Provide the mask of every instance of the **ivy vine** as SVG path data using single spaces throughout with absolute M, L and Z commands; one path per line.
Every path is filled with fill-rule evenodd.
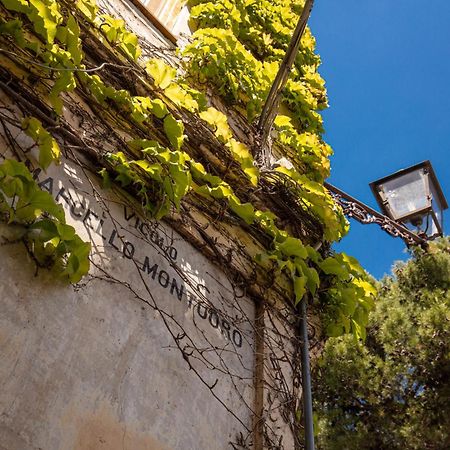
M 295 306 L 308 292 L 327 308 L 326 327 L 331 336 L 351 331 L 359 338 L 364 338 L 368 313 L 372 307 L 375 291 L 365 272 L 355 259 L 343 254 L 322 253 L 283 229 L 276 214 L 242 199 L 230 183 L 213 173 L 186 151 L 185 123 L 175 110 L 187 111 L 209 128 L 231 159 L 237 163 L 249 186 L 259 187 L 262 175 L 255 165 L 250 148 L 237 139 L 225 114 L 211 106 L 201 87 L 205 83 L 213 86 L 226 102 L 244 112 L 250 122 L 258 116 L 287 46 L 303 2 L 275 0 L 220 0 L 214 3 L 200 0 L 191 1 L 191 25 L 195 30 L 191 42 L 183 51 L 184 70 L 175 69 L 159 59 L 143 60 L 137 37 L 127 29 L 124 20 L 100 13 L 94 0 L 79 0 L 76 4 L 63 0 L 0 0 L 2 7 L 0 34 L 11 40 L 20 52 L 18 58 L 34 76 L 48 80 L 37 88 L 56 114 L 62 116 L 65 94 L 78 90 L 97 104 L 114 108 L 137 129 L 145 132 L 151 124 L 161 131 L 150 139 L 137 138 L 126 141 L 126 147 L 105 154 L 99 169 L 105 188 L 115 183 L 132 192 L 140 201 L 149 214 L 159 219 L 179 208 L 185 196 L 201 196 L 220 203 L 246 224 L 258 227 L 272 242 L 266 254 L 254 255 L 257 262 L 267 268 L 275 268 L 291 281 Z M 324 83 L 317 71 L 320 60 L 314 52 L 314 39 L 308 29 L 283 98 L 283 114 L 276 118 L 274 135 L 277 145 L 292 162 L 293 168 L 278 167 L 274 172 L 290 181 L 303 209 L 323 225 L 323 241 L 330 242 L 340 239 L 347 231 L 348 225 L 341 211 L 322 184 L 329 171 L 330 147 L 321 139 L 322 123 L 319 111 L 327 105 Z M 89 244 L 84 243 L 65 222 L 62 210 L 38 188 L 23 164 L 8 159 L 0 167 L 0 204 L 6 222 L 16 221 L 25 227 L 23 237 L 40 264 L 60 267 L 62 276 L 76 283 L 88 270 Z M 154 96 L 136 95 L 126 89 L 117 89 L 101 70 L 108 62 L 94 68 L 86 62 L 82 29 L 92 34 L 107 51 L 116 54 L 123 65 L 134 71 L 143 85 L 147 85 Z M 39 163 L 44 168 L 59 158 L 59 148 L 51 133 L 33 116 L 23 121 L 24 132 L 34 139 L 39 147 Z M 13 64 L 11 70 L 21 71 Z
M 65 223 L 65 216 L 63 208 L 57 204 L 50 194 L 41 190 L 33 179 L 31 173 L 23 163 L 10 159 L 0 164 L 0 216 L 6 223 L 15 225 L 15 238 L 24 242 L 28 250 L 39 267 L 51 268 L 59 277 L 72 283 L 78 282 L 89 271 L 89 260 L 90 244 L 83 241 L 76 233 L 73 227 Z

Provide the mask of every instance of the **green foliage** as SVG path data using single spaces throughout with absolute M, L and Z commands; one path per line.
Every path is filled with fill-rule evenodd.
M 212 81 L 227 97 L 232 102 L 245 107 L 250 120 L 260 113 L 262 104 L 286 50 L 298 19 L 299 1 L 239 0 L 219 0 L 215 2 L 191 0 L 191 27 L 196 30 L 192 44 L 186 48 L 185 53 L 190 57 L 189 68 L 195 76 L 200 75 L 200 81 Z M 302 38 L 302 45 L 284 95 L 285 104 L 300 122 L 303 131 L 322 131 L 322 119 L 315 111 L 327 106 L 324 83 L 317 71 L 320 60 L 314 53 L 315 40 L 307 28 Z
M 80 34 L 80 29 L 76 20 L 72 14 L 69 14 L 67 19 L 66 26 L 59 26 L 57 34 L 58 39 L 61 43 L 65 43 L 67 51 L 70 55 L 70 57 L 75 66 L 79 66 L 81 63 L 83 57 L 81 45 Z
M 75 283 L 79 281 L 89 270 L 89 261 L 90 243 L 83 242 L 73 227 L 65 223 L 64 209 L 54 201 L 50 194 L 41 190 L 33 179 L 31 174 L 24 164 L 13 160 L 5 160 L 0 166 L 0 217 L 9 224 L 15 224 L 19 230 L 18 236 L 27 246 L 39 266 L 54 269 L 62 279 Z
M 124 187 L 132 186 L 141 201 L 150 214 L 159 219 L 169 212 L 172 204 L 179 210 L 182 198 L 187 194 L 191 186 L 191 174 L 187 164 L 190 159 L 189 155 L 179 150 L 172 151 L 162 146 L 158 142 L 141 139 L 136 139 L 128 143 L 130 149 L 141 154 L 143 159 L 135 160 L 128 159 L 123 152 L 111 153 L 106 156 L 115 174 L 113 179 Z M 110 175 L 103 169 L 101 174 L 106 184 L 110 183 Z
M 77 7 L 82 13 L 85 17 L 87 19 L 91 22 L 94 22 L 96 18 L 99 9 L 97 5 L 95 0 L 78 0 L 76 5 Z
M 303 170 L 315 181 L 320 182 L 324 179 L 329 176 L 330 165 L 328 157 L 332 155 L 331 147 L 321 141 L 318 135 L 307 132 L 299 133 L 296 129 L 290 117 L 282 115 L 278 115 L 275 119 L 274 123 L 274 127 L 277 132 L 277 138 L 279 143 L 289 150 L 289 158 L 299 167 L 303 167 Z
M 18 42 L 21 47 L 25 47 L 26 42 L 24 37 L 23 28 L 23 22 L 18 19 L 14 19 L 0 23 L 0 35 L 8 35 L 12 37 L 16 42 Z
M 146 62 L 146 70 L 149 75 L 153 78 L 155 85 L 164 90 L 172 83 L 176 76 L 176 69 L 164 63 L 164 61 L 160 59 L 152 59 Z
M 37 119 L 33 117 L 28 117 L 22 121 L 22 125 L 24 132 L 34 140 L 35 140 L 39 148 L 39 163 L 42 168 L 47 169 L 52 162 L 59 163 L 60 159 L 60 149 L 55 139 L 51 136 L 49 132 L 43 128 L 42 123 Z
M 306 211 L 317 218 L 325 226 L 324 233 L 324 238 L 329 241 L 335 241 L 340 239 L 347 233 L 349 225 L 341 209 L 336 204 L 331 197 L 329 193 L 321 183 L 312 180 L 305 175 L 301 175 L 295 170 L 282 167 L 276 167 L 276 171 L 289 177 L 294 184 L 299 193 L 301 199 Z
M 327 311 L 326 326 L 328 334 L 336 336 L 346 333 L 353 333 L 357 339 L 364 339 L 369 312 L 373 307 L 373 299 L 376 292 L 369 280 L 367 275 L 356 260 L 344 253 L 332 255 L 325 259 L 315 250 L 311 247 L 303 244 L 300 239 L 294 238 L 278 228 L 275 223 L 275 216 L 269 211 L 256 210 L 250 203 L 242 204 L 229 185 L 217 177 L 212 176 L 207 173 L 202 165 L 191 161 L 191 170 L 194 179 L 199 185 L 194 188 L 196 193 L 209 198 L 227 201 L 231 210 L 248 224 L 258 224 L 273 240 L 273 249 L 265 255 L 256 255 L 256 261 L 269 268 L 272 262 L 276 264 L 276 270 L 283 273 L 291 280 L 295 296 L 294 305 L 298 304 L 306 292 L 310 292 L 315 297 L 321 279 L 326 280 L 329 285 L 327 290 L 318 296 L 318 301 L 327 305 Z
M 273 250 L 266 255 L 259 256 L 258 261 L 263 262 L 268 259 L 276 262 L 278 271 L 282 271 L 292 280 L 295 296 L 295 304 L 299 303 L 306 291 L 317 297 L 318 302 L 326 305 L 326 314 L 324 318 L 324 324 L 328 335 L 337 336 L 351 332 L 358 339 L 365 339 L 365 329 L 368 320 L 368 316 L 374 305 L 374 298 L 376 291 L 370 282 L 367 275 L 355 259 L 350 257 L 344 253 L 336 253 L 324 259 L 316 250 L 309 246 L 304 246 L 299 239 L 291 237 L 276 227 L 272 219 L 261 212 L 257 212 L 260 222 L 268 234 L 274 235 Z M 317 292 L 321 281 L 327 283 L 327 289 L 322 292 Z
M 138 44 L 137 36 L 126 29 L 124 20 L 114 18 L 108 15 L 96 16 L 96 24 L 100 29 L 110 44 L 117 45 L 120 50 L 128 57 L 136 61 L 139 57 L 141 53 L 141 50 Z
M 265 255 L 255 255 L 260 264 L 284 274 L 290 281 L 296 305 L 307 292 L 325 305 L 328 332 L 333 335 L 351 332 L 363 339 L 368 313 L 373 304 L 373 289 L 360 266 L 344 254 L 328 255 L 324 259 L 320 253 L 280 228 L 276 214 L 256 208 L 254 204 L 242 201 L 231 185 L 212 174 L 185 152 L 185 123 L 179 117 L 197 120 L 210 128 L 229 158 L 236 161 L 251 184 L 258 188 L 260 174 L 248 147 L 237 140 L 225 114 L 210 106 L 205 95 L 188 84 L 195 80 L 215 85 L 219 94 L 253 120 L 259 114 L 295 27 L 302 2 L 275 0 L 220 0 L 214 3 L 201 0 L 192 1 L 192 25 L 198 29 L 183 53 L 188 76 L 156 58 L 142 63 L 141 82 L 154 85 L 154 98 L 141 95 L 135 96 L 125 89 L 117 89 L 108 83 L 103 71 L 92 74 L 85 71 L 82 37 L 90 33 L 107 48 L 106 54 L 112 52 L 136 71 L 140 70 L 136 62 L 141 54 L 137 37 L 127 29 L 123 20 L 100 14 L 94 0 L 80 0 L 74 5 L 65 3 L 61 9 L 57 0 L 0 0 L 8 11 L 20 13 L 20 18 L 1 18 L 0 30 L 48 68 L 31 66 L 33 75 L 51 81 L 41 85 L 41 90 L 50 86 L 47 98 L 56 113 L 63 114 L 63 94 L 78 89 L 85 98 L 98 103 L 99 110 L 112 110 L 133 129 L 139 129 L 145 135 L 149 125 L 161 127 L 165 134 L 164 142 L 137 138 L 127 143 L 128 148 L 107 155 L 99 171 L 105 188 L 116 182 L 134 193 L 150 214 L 159 219 L 175 208 L 180 210 L 182 200 L 189 192 L 221 203 L 236 219 L 261 230 L 273 240 Z M 328 157 L 332 151 L 321 139 L 321 119 L 317 112 L 326 105 L 324 83 L 316 71 L 320 60 L 314 53 L 314 39 L 306 29 L 299 55 L 284 93 L 283 106 L 285 114 L 277 117 L 275 123 L 275 143 L 293 163 L 294 169 L 278 168 L 297 195 L 299 205 L 322 224 L 324 241 L 338 240 L 346 233 L 348 225 L 342 213 L 321 183 L 329 172 Z M 69 255 L 65 260 L 63 273 L 73 282 L 86 269 L 88 249 L 73 238 L 70 229 L 44 222 L 35 226 L 33 233 L 51 241 L 61 238 Z M 59 148 L 50 134 L 35 118 L 24 120 L 23 129 L 38 143 L 40 164 L 45 168 L 59 157 Z M 185 110 L 183 114 L 175 114 L 174 109 Z M 79 24 L 85 26 L 81 34 Z
M 223 113 L 212 107 L 211 107 L 204 111 L 200 112 L 199 116 L 212 127 L 215 133 L 219 140 L 223 142 L 228 142 L 233 136 L 226 117 Z
M 208 28 L 197 31 L 193 36 L 192 43 L 185 47 L 183 54 L 189 58 L 189 72 L 202 83 L 209 81 L 213 83 L 221 94 L 230 102 L 242 106 L 247 112 L 247 116 L 251 121 L 261 111 L 264 99 L 267 95 L 278 68 L 277 63 L 268 63 L 257 61 L 239 41 L 230 30 Z
M 45 42 L 43 46 L 40 39 L 34 39 L 24 32 L 23 22 L 15 20 L 5 23 L 0 32 L 10 34 L 21 48 L 28 49 L 40 56 L 45 65 L 55 69 L 56 76 L 49 94 L 49 100 L 57 113 L 61 115 L 63 105 L 59 95 L 63 92 L 73 91 L 76 86 L 76 81 L 72 71 L 78 67 L 83 69 L 80 30 L 77 22 L 73 15 L 69 14 L 65 19 L 61 13 L 57 2 L 49 0 L 42 1 L 38 0 L 26 4 L 15 0 L 1 0 L 8 9 L 17 7 L 18 3 L 24 7 L 22 11 L 32 24 L 35 31 Z M 21 29 L 17 29 L 20 24 Z
M 272 2 L 257 0 L 249 2 L 238 0 L 221 0 L 214 2 L 200 1 L 190 1 L 192 26 L 196 29 L 192 41 L 182 52 L 188 59 L 188 70 L 192 77 L 202 83 L 212 83 L 228 102 L 246 110 L 247 117 L 251 120 L 259 114 L 282 59 L 297 21 L 299 10 L 297 2 L 292 2 L 292 6 L 281 1 Z M 332 151 L 320 138 L 319 134 L 322 130 L 320 117 L 315 111 L 326 105 L 324 83 L 316 71 L 320 60 L 314 54 L 314 40 L 307 30 L 303 38 L 300 53 L 295 63 L 294 70 L 285 90 L 284 105 L 288 107 L 289 116 L 283 115 L 276 117 L 275 124 L 278 140 L 297 170 L 284 170 L 285 174 L 301 186 L 302 204 L 325 225 L 325 240 L 337 240 L 347 232 L 347 223 L 327 191 L 318 186 L 314 186 L 314 182 L 321 183 L 329 173 L 328 157 Z M 223 135 L 220 127 L 216 127 L 219 136 Z
M 401 449 L 447 449 L 450 441 L 450 327 L 450 241 L 448 237 L 431 244 L 429 253 L 418 250 L 414 250 L 411 261 L 395 265 L 393 277 L 387 277 L 381 281 L 374 312 L 370 316 L 365 346 L 348 336 L 328 340 L 317 373 L 313 378 L 315 382 L 314 393 L 317 411 L 320 417 L 318 447 L 326 450 Z M 329 264 L 328 270 L 339 272 L 339 268 Z M 347 308 L 354 308 L 354 302 L 348 302 Z
M 187 68 L 192 77 L 200 83 L 212 83 L 229 103 L 246 112 L 248 118 L 252 120 L 258 116 L 285 53 L 304 1 L 266 0 L 220 0 L 213 2 L 206 0 L 191 0 L 191 28 L 195 30 L 191 44 L 184 49 L 183 55 L 188 57 Z M 277 141 L 298 171 L 307 175 L 310 179 L 320 182 L 329 175 L 329 157 L 332 150 L 321 140 L 322 120 L 317 111 L 327 106 L 324 82 L 317 71 L 321 59 L 314 53 L 315 41 L 307 27 L 303 35 L 299 52 L 283 95 L 283 108 L 287 115 L 279 116 L 275 122 Z
M 184 137 L 183 131 L 184 133 L 184 126 L 182 122 L 175 119 L 172 115 L 168 115 L 164 120 L 164 130 L 173 148 L 180 151 L 183 141 Z

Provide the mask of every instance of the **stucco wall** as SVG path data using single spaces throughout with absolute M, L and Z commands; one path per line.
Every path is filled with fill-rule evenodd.
M 93 246 L 93 264 L 89 276 L 75 287 L 55 281 L 54 275 L 42 268 L 35 274 L 36 266 L 21 243 L 8 243 L 0 247 L 0 350 L 2 357 L 0 368 L 0 450 L 127 449 L 224 449 L 242 433 L 246 435 L 251 428 L 253 356 L 252 341 L 253 304 L 237 292 L 223 274 L 166 225 L 142 222 L 133 210 L 112 193 L 109 199 L 94 197 L 98 187 L 87 179 L 81 167 L 66 160 L 64 164 L 39 175 L 41 187 L 50 191 L 65 208 L 67 219 L 83 237 L 91 239 Z M 1 236 L 12 238 L 14 229 L 2 224 Z
M 75 286 L 63 284 L 45 269 L 38 269 L 22 243 L 16 241 L 14 226 L 0 225 L 0 356 L 0 450 L 87 450 L 196 449 L 260 448 L 293 449 L 298 443 L 297 413 L 299 409 L 298 342 L 289 305 L 290 285 L 255 264 L 254 255 L 264 251 L 263 244 L 231 217 L 221 222 L 220 212 L 208 213 L 192 204 L 189 220 L 180 212 L 163 222 L 145 222 L 122 192 L 105 191 L 97 185 L 99 177 L 89 172 L 91 164 L 58 135 L 64 156 L 63 164 L 35 174 L 42 188 L 50 192 L 65 209 L 68 222 L 76 227 L 78 233 L 93 244 L 91 273 Z M 63 117 L 86 141 L 101 142 L 101 152 L 119 150 L 101 138 L 109 131 L 96 120 L 96 113 L 74 92 L 66 95 Z M 126 24 L 151 44 L 143 49 L 171 58 L 170 45 L 133 6 L 122 0 L 103 0 L 102 5 L 125 19 Z M 36 162 L 36 149 L 29 150 L 33 143 L 20 132 L 20 120 L 27 113 L 5 95 L 0 95 L 0 104 L 11 118 L 9 132 L 27 152 L 18 157 Z M 240 139 L 247 136 L 236 115 L 229 120 Z M 16 155 L 4 153 L 9 141 L 0 133 L 0 159 Z M 258 308 L 261 319 L 258 324 L 255 315 Z

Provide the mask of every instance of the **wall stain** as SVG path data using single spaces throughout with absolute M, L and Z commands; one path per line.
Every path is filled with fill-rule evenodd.
M 98 411 L 94 414 L 88 415 L 78 419 L 77 436 L 73 450 L 170 450 L 170 448 L 164 445 L 156 439 L 148 435 L 138 431 L 128 424 L 119 421 L 107 410 L 103 409 Z

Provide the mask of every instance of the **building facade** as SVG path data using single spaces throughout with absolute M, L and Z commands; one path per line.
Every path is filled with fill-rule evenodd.
M 342 235 L 345 220 L 319 183 L 327 173 L 329 148 L 321 141 L 317 113 L 304 106 L 306 119 L 286 99 L 283 108 L 290 112 L 278 119 L 273 140 L 273 167 L 258 167 L 258 135 L 253 122 L 261 108 L 259 87 L 277 67 L 275 59 L 255 63 L 263 81 L 245 75 L 231 79 L 232 67 L 226 68 L 227 81 L 219 88 L 213 83 L 221 78 L 222 46 L 229 43 L 235 69 L 264 49 L 254 47 L 252 53 L 227 34 L 227 23 L 210 28 L 201 8 L 191 17 L 190 26 L 199 32 L 188 38 L 188 16 L 200 3 L 113 0 L 93 2 L 19 0 L 2 3 L 2 52 L 0 114 L 2 147 L 0 164 L 1 222 L 0 345 L 2 351 L 0 409 L 0 450 L 177 449 L 286 449 L 303 448 L 298 303 L 306 294 L 316 298 L 308 322 L 313 356 L 324 338 L 320 293 L 358 290 L 365 281 L 354 262 L 329 256 L 328 242 Z M 303 81 L 291 81 L 288 95 L 305 90 L 303 97 L 317 106 L 326 101 L 307 33 L 301 64 Z M 296 6 L 275 35 L 289 35 L 301 5 Z M 224 37 L 221 45 L 211 40 L 209 49 L 196 46 L 199 38 Z M 274 59 L 286 43 L 271 46 Z M 352 310 L 346 323 L 329 325 L 350 329 Z M 268 43 L 274 38 L 263 33 L 260 37 Z M 257 12 L 236 8 L 240 15 Z M 197 50 L 202 52 L 204 64 L 199 64 Z M 176 50 L 177 40 L 187 51 Z

